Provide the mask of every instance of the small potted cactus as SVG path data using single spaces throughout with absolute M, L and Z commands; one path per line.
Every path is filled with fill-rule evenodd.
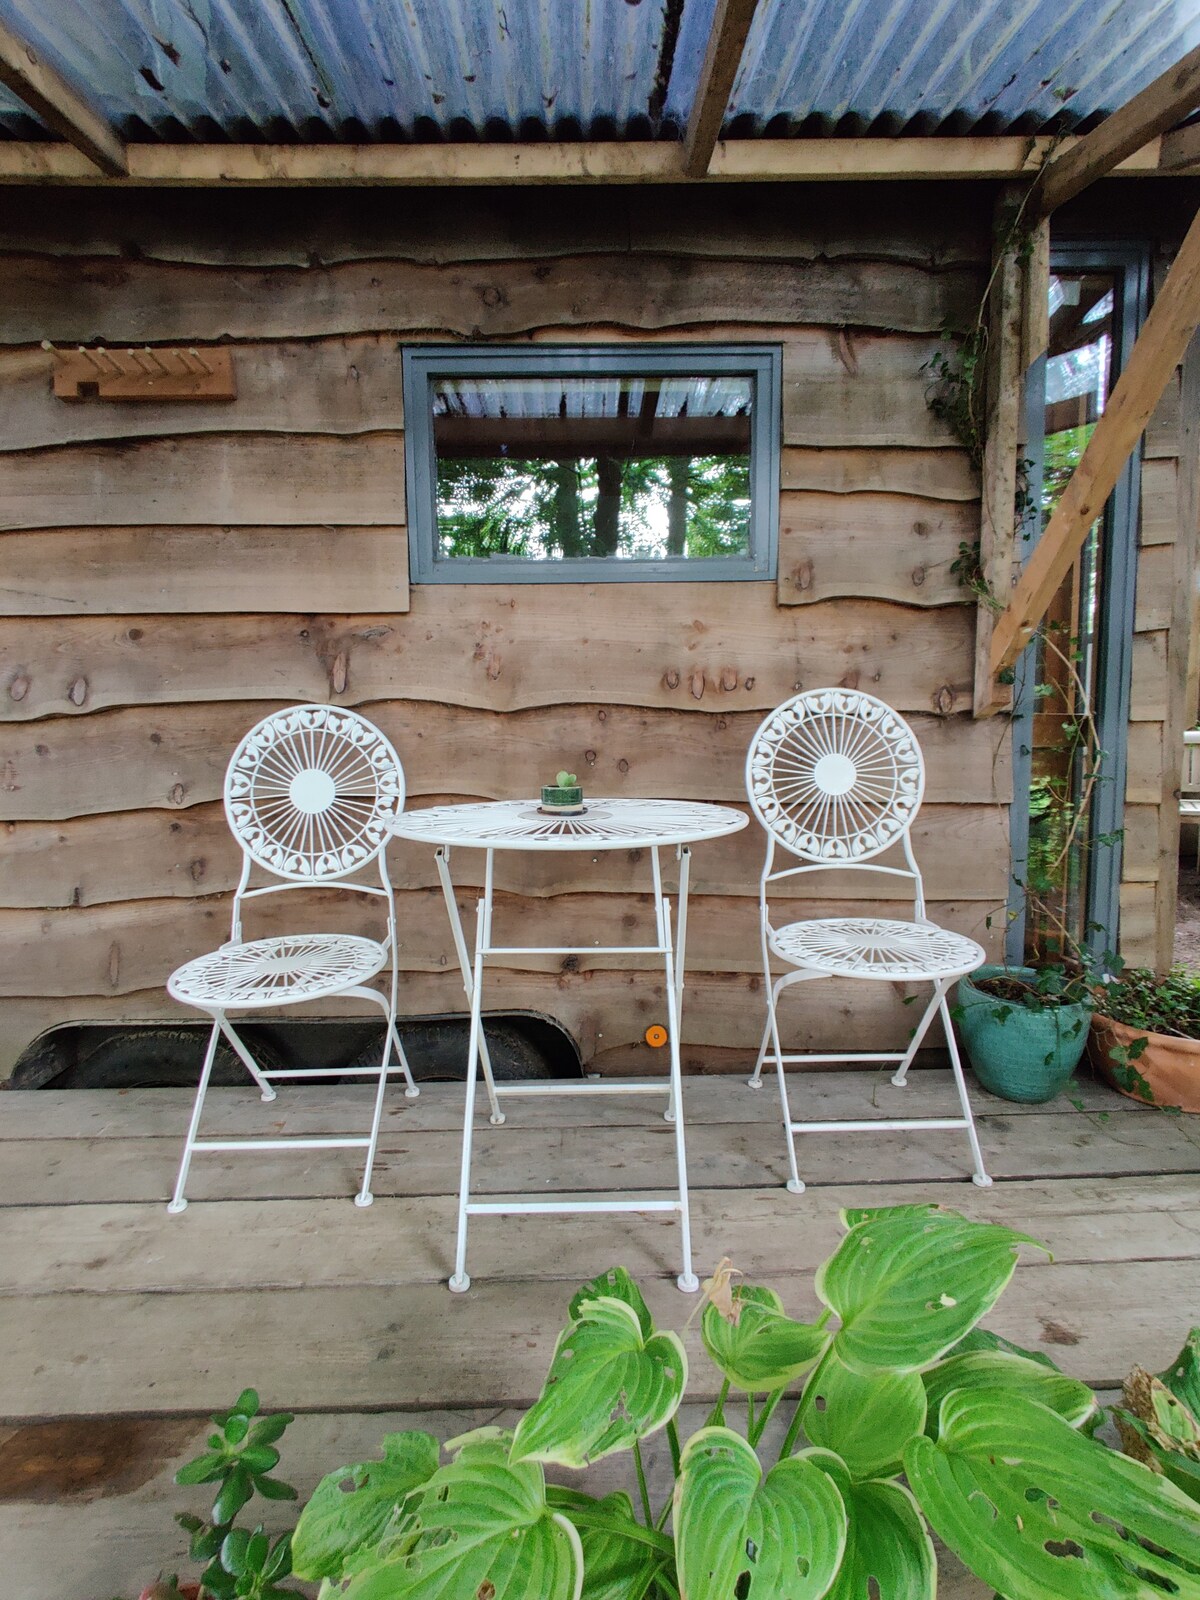
M 583 792 L 575 774 L 561 769 L 556 776 L 554 784 L 541 787 L 541 808 L 544 812 L 567 815 L 583 813 Z

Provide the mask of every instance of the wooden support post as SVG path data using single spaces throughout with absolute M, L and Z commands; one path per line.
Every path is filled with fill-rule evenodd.
M 991 648 L 995 611 L 991 596 L 1004 605 L 1012 590 L 1016 544 L 1015 510 L 1023 320 L 1020 265 L 1013 225 L 1020 202 L 1020 190 L 1006 185 L 996 204 L 993 232 L 993 269 L 988 306 L 988 346 L 979 567 L 990 598 L 980 598 L 977 613 L 974 698 L 976 709 L 992 699 Z
M 40 59 L 36 51 L 0 21 L 0 81 L 21 101 L 108 176 L 123 176 L 127 171 L 125 148 L 107 122 L 51 67 Z
M 689 178 L 704 177 L 717 145 L 725 113 L 749 32 L 759 0 L 718 0 L 707 51 L 700 75 L 684 141 L 684 171 Z
M 991 670 L 993 675 L 1012 665 L 1029 640 L 1107 500 L 1200 321 L 1200 214 L 1196 215 L 1080 461 L 1014 591 L 1008 608 L 996 621 L 991 644 Z M 987 709 L 998 709 L 1003 701 L 994 687 Z
M 1163 740 L 1164 754 L 1163 789 L 1159 812 L 1159 839 L 1155 910 L 1155 967 L 1163 975 L 1172 965 L 1178 896 L 1179 804 L 1184 731 L 1196 715 L 1192 662 L 1197 653 L 1196 562 L 1200 530 L 1200 338 L 1194 335 L 1183 362 L 1179 439 L 1178 516 L 1173 566 L 1173 593 L 1167 651 L 1167 701 L 1164 711 Z
M 1094 131 L 1049 161 L 1037 181 L 1031 203 L 1034 216 L 1048 215 L 1151 141 L 1171 129 L 1200 104 L 1200 46 L 1196 47 L 1126 104 L 1106 118 Z
M 1050 225 L 1047 217 L 1033 225 L 1027 257 L 1024 263 L 1022 289 L 1021 374 L 1025 374 L 1038 358 L 1048 352 L 1049 336 Z

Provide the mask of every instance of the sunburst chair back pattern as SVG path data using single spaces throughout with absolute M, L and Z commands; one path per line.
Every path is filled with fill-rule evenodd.
M 770 836 L 791 854 L 811 863 L 830 866 L 865 862 L 907 839 L 924 793 L 924 762 L 914 734 L 906 722 L 882 700 L 856 690 L 824 689 L 798 694 L 778 707 L 762 724 L 750 746 L 746 766 L 747 790 L 752 809 Z
M 378 729 L 354 712 L 329 705 L 305 704 L 268 716 L 247 733 L 233 754 L 226 773 L 224 803 L 229 826 L 249 859 L 282 879 L 299 882 L 344 878 L 376 859 L 389 841 L 392 822 L 405 806 L 405 779 L 397 751 Z

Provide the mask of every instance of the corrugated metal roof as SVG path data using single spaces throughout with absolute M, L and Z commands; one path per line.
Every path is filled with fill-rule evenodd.
M 678 137 L 690 111 L 717 0 L 0 0 L 0 17 L 97 106 L 127 140 L 277 141 Z M 1200 41 L 1200 0 L 762 0 L 732 96 L 725 130 L 733 137 L 831 133 L 1029 133 L 1085 125 L 1112 110 Z M 46 136 L 45 128 L 0 88 L 0 133 L 15 138 Z

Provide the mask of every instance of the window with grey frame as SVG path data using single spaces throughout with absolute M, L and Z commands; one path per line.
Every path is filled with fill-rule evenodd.
M 778 347 L 695 345 L 474 348 L 422 346 L 404 351 L 406 460 L 411 576 L 414 582 L 594 582 L 675 579 L 719 581 L 769 579 L 775 576 L 779 497 L 781 353 Z

